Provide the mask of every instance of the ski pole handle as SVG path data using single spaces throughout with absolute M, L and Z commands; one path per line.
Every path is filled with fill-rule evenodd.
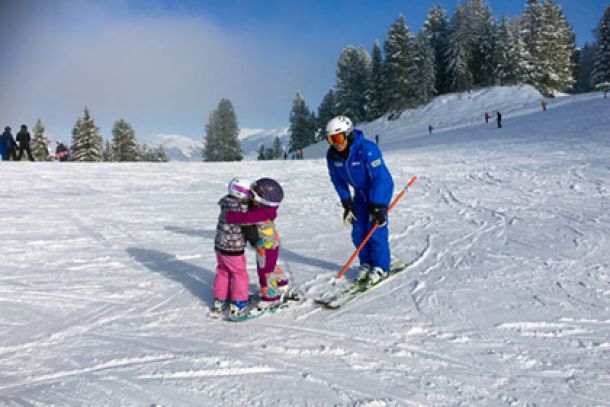
M 352 255 L 351 256 L 338 274 L 335 280 L 336 281 L 342 278 L 344 274 L 349 267 L 352 262 L 368 241 L 379 225 L 375 224 Z M 413 176 L 398 195 L 391 203 L 385 213 L 387 217 L 389 213 L 397 203 L 404 195 L 411 186 L 416 180 L 418 176 Z

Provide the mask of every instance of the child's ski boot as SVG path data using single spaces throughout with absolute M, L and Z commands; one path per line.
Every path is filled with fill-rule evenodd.
M 248 301 L 233 301 L 230 306 L 230 310 L 229 315 L 231 318 L 235 318 L 240 316 L 244 314 L 247 310 Z

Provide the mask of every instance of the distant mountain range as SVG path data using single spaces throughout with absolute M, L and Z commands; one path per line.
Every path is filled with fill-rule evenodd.
M 171 161 L 202 161 L 203 137 L 197 140 L 192 138 L 177 134 L 170 134 L 155 133 L 138 137 L 138 142 L 153 147 L 163 145 Z M 258 151 L 261 145 L 268 147 L 272 146 L 275 137 L 279 137 L 285 147 L 287 146 L 289 137 L 288 128 L 267 130 L 261 129 L 241 129 L 239 136 L 242 144 L 242 153 L 245 160 L 256 160 L 258 156 Z

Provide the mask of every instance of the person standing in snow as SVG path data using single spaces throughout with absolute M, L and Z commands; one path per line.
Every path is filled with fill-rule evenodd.
M 485 112 L 484 115 L 484 119 L 486 124 L 488 123 L 490 116 L 488 112 Z
M 547 103 L 543 98 L 541 101 L 541 105 L 543 112 L 546 112 L 547 110 Z
M 19 132 L 18 132 L 16 137 L 19 144 L 19 153 L 18 160 L 22 159 L 24 151 L 26 152 L 29 160 L 34 161 L 31 151 L 30 143 L 31 139 L 31 135 L 27 129 L 27 125 L 22 124 Z
M 234 177 L 229 183 L 228 192 L 218 203 L 221 209 L 217 224 L 215 240 L 215 249 L 217 260 L 216 274 L 214 284 L 214 306 L 213 313 L 220 315 L 225 307 L 228 300 L 231 299 L 230 314 L 236 315 L 248 305 L 249 293 L 249 279 L 246 266 L 245 245 L 245 236 L 241 226 L 227 223 L 225 219 L 226 215 L 229 211 L 244 212 L 248 211 L 248 203 L 252 195 L 250 188 L 252 182 Z
M 61 141 L 57 141 L 56 154 L 56 158 L 60 161 L 67 161 L 69 157 L 69 151 L 67 147 Z
M 502 126 L 501 122 L 502 120 L 502 116 L 500 112 L 498 111 L 497 110 L 496 116 L 497 128 L 501 128 Z
M 275 221 L 279 207 L 284 195 L 281 185 L 276 181 L 270 178 L 262 178 L 252 183 L 253 205 L 246 213 L 235 211 L 226 212 L 226 222 L 230 224 L 251 225 L 256 225 L 257 233 L 256 249 L 257 253 L 257 272 L 261 289 L 261 300 L 256 307 L 262 311 L 278 305 L 283 300 L 289 298 L 296 293 L 289 289 L 289 275 L 277 265 L 280 246 L 279 236 L 275 226 Z
M 12 157 L 13 161 L 17 161 L 16 148 L 17 146 L 15 141 L 11 132 L 11 128 L 7 125 L 4 132 L 0 138 L 0 143 L 4 144 L 5 152 L 3 160 L 8 160 Z
M 337 116 L 329 121 L 326 128 L 327 141 L 330 145 L 327 154 L 327 165 L 330 178 L 344 209 L 343 218 L 345 224 L 352 227 L 351 235 L 354 246 L 358 247 L 375 224 L 379 226 L 359 254 L 359 274 L 357 278 L 359 282 L 367 281 L 372 285 L 376 284 L 389 273 L 391 259 L 386 211 L 393 193 L 394 183 L 391 175 L 385 164 L 380 150 L 375 143 L 365 138 L 364 133 L 354 128 L 351 120 L 345 116 Z M 353 188 L 353 196 L 349 188 Z

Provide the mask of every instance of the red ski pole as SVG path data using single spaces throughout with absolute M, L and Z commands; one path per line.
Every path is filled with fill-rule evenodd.
M 368 241 L 379 225 L 375 224 L 349 259 L 338 274 L 335 280 L 335 282 L 342 278 L 342 277 L 352 262 Z M 386 211 L 386 217 L 389 213 L 397 203 L 404 195 L 412 184 L 417 180 L 417 176 L 413 176 L 396 198 L 392 201 L 390 205 Z

